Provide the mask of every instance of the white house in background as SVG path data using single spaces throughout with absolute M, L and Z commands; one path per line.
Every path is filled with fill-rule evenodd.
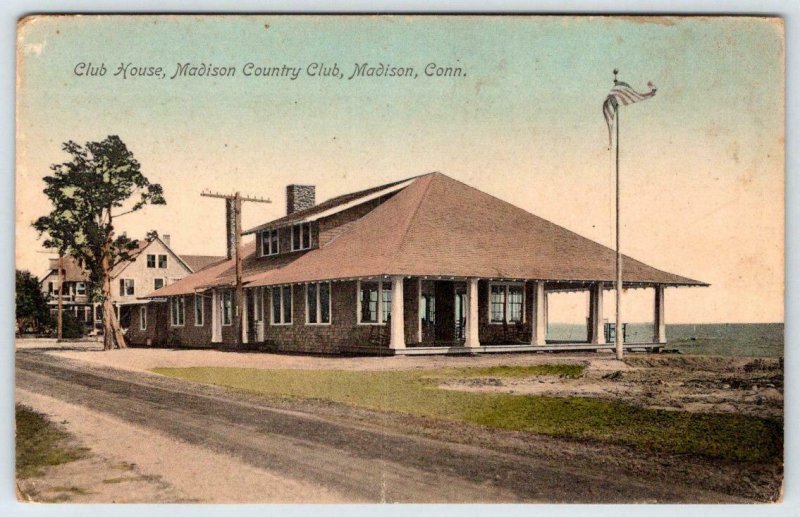
M 171 249 L 169 234 L 151 239 L 141 239 L 139 247 L 131 253 L 133 258 L 117 265 L 112 272 L 112 302 L 116 308 L 123 329 L 127 329 L 130 323 L 132 311 L 137 310 L 142 312 L 137 321 L 146 317 L 145 300 L 140 299 L 156 290 L 175 282 L 210 265 L 226 259 L 222 256 L 192 255 L 179 255 Z M 73 313 L 77 319 L 89 328 L 102 328 L 102 311 L 100 305 L 89 301 L 89 293 L 91 289 L 87 272 L 71 257 L 65 257 L 63 261 L 65 285 L 63 301 L 65 310 Z M 40 283 L 42 290 L 46 295 L 52 314 L 57 310 L 59 285 L 58 274 L 58 258 L 50 258 L 50 267 Z
M 163 287 L 171 284 L 205 267 L 226 259 L 222 256 L 190 255 L 179 255 L 170 248 L 170 235 L 140 240 L 140 247 L 132 253 L 134 259 L 118 264 L 112 272 L 112 301 L 116 308 L 122 328 L 127 329 L 130 324 L 132 310 L 147 312 L 146 305 L 149 301 L 141 298 Z M 100 315 L 97 309 L 94 320 L 98 321 Z M 146 317 L 143 313 L 137 320 Z

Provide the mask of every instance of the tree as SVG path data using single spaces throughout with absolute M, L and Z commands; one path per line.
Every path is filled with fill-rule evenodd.
M 51 165 L 52 175 L 44 178 L 46 185 L 44 191 L 54 207 L 50 214 L 39 218 L 33 224 L 40 236 L 47 234 L 43 247 L 57 249 L 60 254 L 73 256 L 89 273 L 93 299 L 98 299 L 102 304 L 105 350 L 127 347 L 111 301 L 111 271 L 117 264 L 135 258 L 138 242 L 115 232 L 114 223 L 117 218 L 144 208 L 148 204 L 165 205 L 162 186 L 152 183 L 142 174 L 139 163 L 118 136 L 112 135 L 99 142 L 87 142 L 83 147 L 70 140 L 61 147 L 72 157 L 70 161 Z
M 15 307 L 17 327 L 20 333 L 34 332 L 38 333 L 42 332 L 52 325 L 52 321 L 45 297 L 41 290 L 39 279 L 28 271 L 16 270 L 16 286 Z

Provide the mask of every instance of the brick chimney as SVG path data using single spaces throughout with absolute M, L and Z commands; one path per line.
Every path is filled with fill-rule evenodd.
M 315 204 L 315 186 L 311 185 L 288 185 L 286 188 L 286 202 L 287 210 L 286 214 L 289 215 L 295 212 L 313 207 Z
M 161 236 L 161 238 L 162 240 L 167 247 L 171 247 L 170 235 L 169 234 L 165 234 Z

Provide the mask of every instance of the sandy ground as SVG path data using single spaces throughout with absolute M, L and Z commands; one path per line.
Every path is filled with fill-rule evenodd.
M 713 413 L 738 413 L 767 418 L 783 418 L 783 365 L 779 359 L 732 358 L 691 356 L 631 356 L 624 366 L 590 360 L 583 376 L 577 379 L 559 378 L 544 376 L 521 378 L 490 378 L 455 380 L 441 384 L 444 389 L 538 395 L 598 397 L 627 402 L 648 408 Z
M 560 355 L 547 353 L 531 354 L 491 354 L 475 356 L 436 356 L 356 357 L 317 356 L 278 354 L 255 352 L 246 353 L 211 350 L 161 349 L 132 348 L 120 350 L 102 351 L 102 343 L 85 341 L 57 343 L 53 340 L 17 339 L 17 348 L 46 348 L 55 356 L 83 361 L 94 365 L 139 371 L 148 371 L 157 367 L 190 367 L 197 366 L 272 369 L 326 369 L 382 371 L 386 370 L 505 365 L 527 365 L 560 363 L 571 364 L 582 364 L 591 360 L 599 370 L 607 370 L 619 367 L 609 354 Z
M 19 489 L 29 497 L 22 499 L 40 502 L 84 502 L 151 503 L 166 502 L 321 503 L 344 502 L 343 497 L 320 486 L 295 481 L 252 466 L 225 455 L 212 452 L 202 447 L 190 445 L 117 419 L 48 397 L 16 389 L 17 402 L 34 408 L 61 425 L 82 445 L 91 449 L 90 457 L 59 466 L 48 467 L 42 476 L 19 481 Z

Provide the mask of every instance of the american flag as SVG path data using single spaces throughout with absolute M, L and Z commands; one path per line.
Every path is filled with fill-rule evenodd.
M 616 112 L 620 103 L 625 106 L 653 97 L 656 92 L 656 88 L 650 81 L 646 85 L 652 90 L 644 94 L 637 92 L 625 82 L 615 80 L 615 84 L 609 93 L 603 105 L 603 113 L 608 126 L 609 134 L 609 147 L 611 146 L 612 134 L 612 130 L 615 122 Z

